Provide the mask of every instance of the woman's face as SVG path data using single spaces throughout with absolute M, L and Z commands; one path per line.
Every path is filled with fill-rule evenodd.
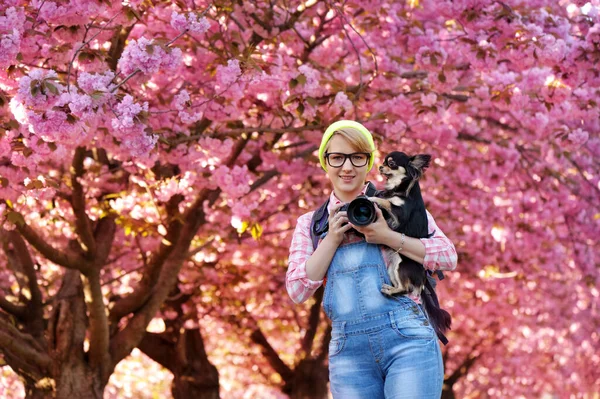
M 337 198 L 344 202 L 349 202 L 361 193 L 366 180 L 367 170 L 367 165 L 360 167 L 355 167 L 348 157 L 341 167 L 335 168 L 327 164 L 327 175 L 331 181 Z M 334 153 L 352 154 L 360 151 L 350 145 L 346 139 L 339 135 L 334 135 L 329 142 L 327 153 Z

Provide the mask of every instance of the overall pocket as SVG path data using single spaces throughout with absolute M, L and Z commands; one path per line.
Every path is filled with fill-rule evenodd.
M 343 349 L 344 348 L 346 339 L 344 334 L 338 334 L 333 334 L 329 344 L 329 356 L 330 358 L 335 356 L 339 354 Z
M 407 339 L 432 340 L 435 336 L 435 332 L 427 319 L 421 311 L 417 308 L 415 303 L 415 307 L 408 311 L 413 314 L 407 315 L 400 315 L 394 319 L 392 326 L 393 330 L 401 337 Z

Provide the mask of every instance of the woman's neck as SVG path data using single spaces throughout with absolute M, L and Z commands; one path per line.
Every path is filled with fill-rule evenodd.
M 339 200 L 344 203 L 348 203 L 350 202 L 362 193 L 364 186 L 355 192 L 350 193 L 348 192 L 341 192 L 341 193 L 334 190 L 334 194 L 338 200 Z

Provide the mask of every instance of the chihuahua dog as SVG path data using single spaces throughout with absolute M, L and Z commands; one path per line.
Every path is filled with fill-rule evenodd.
M 392 230 L 416 238 L 429 238 L 427 215 L 425 205 L 420 191 L 419 180 L 430 163 L 432 157 L 427 154 L 421 154 L 410 156 L 402 152 L 392 152 L 385 157 L 383 165 L 379 167 L 380 173 L 386 178 L 385 189 L 377 192 L 374 197 L 368 197 L 381 208 L 386 221 Z M 426 311 L 436 326 L 443 332 L 450 328 L 451 317 L 449 313 L 439 307 L 436 296 L 435 301 L 423 291 L 428 283 L 427 274 L 423 265 L 394 251 L 390 251 L 391 257 L 388 268 L 388 272 L 392 285 L 383 284 L 381 292 L 391 296 L 396 294 L 403 295 L 408 294 L 421 297 Z M 432 287 L 427 288 L 432 291 Z

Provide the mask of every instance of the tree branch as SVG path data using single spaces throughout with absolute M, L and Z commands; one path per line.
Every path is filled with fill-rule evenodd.
M 30 302 L 37 307 L 41 308 L 42 304 L 42 295 L 37 282 L 37 277 L 34 265 L 34 263 L 26 244 L 22 237 L 17 232 L 13 231 L 8 233 L 9 240 L 12 242 L 16 257 L 22 267 L 22 269 L 26 278 L 31 297 Z
M 146 332 L 138 347 L 141 351 L 156 362 L 172 372 L 175 371 L 177 364 L 177 360 L 173 355 L 176 348 L 175 344 L 164 337 L 160 334 Z
M 293 378 L 294 374 L 291 368 L 284 363 L 270 344 L 264 335 L 259 327 L 257 326 L 252 333 L 250 337 L 253 342 L 262 347 L 263 354 L 269 363 L 273 368 L 281 377 L 285 381 L 289 381 Z
M 43 338 L 45 328 L 44 324 L 43 303 L 42 293 L 37 282 L 37 277 L 33 260 L 31 257 L 29 249 L 21 236 L 15 231 L 11 231 L 7 235 L 13 246 L 14 255 L 19 264 L 22 273 L 29 291 L 29 299 L 21 293 L 22 301 L 27 300 L 26 306 L 27 312 L 21 316 L 22 318 L 30 328 L 33 335 L 37 338 Z
M 182 196 L 172 196 L 166 204 L 166 212 L 170 221 L 165 239 L 170 245 L 161 243 L 158 251 L 154 254 L 140 283 L 131 294 L 119 300 L 112 308 L 110 314 L 111 323 L 116 326 L 119 320 L 128 314 L 136 311 L 145 303 L 149 296 L 153 287 L 157 282 L 162 268 L 165 262 L 174 249 L 174 244 L 179 238 L 183 226 L 181 220 L 184 220 L 179 213 L 178 207 L 183 198 Z
M 116 225 L 113 217 L 108 216 L 100 219 L 97 224 L 94 234 L 94 239 L 96 243 L 96 255 L 94 261 L 96 268 L 99 269 L 103 267 L 107 263 L 114 240 L 116 229 Z
M 86 212 L 85 198 L 82 186 L 79 181 L 82 177 L 84 173 L 83 163 L 86 151 L 84 147 L 78 147 L 75 152 L 71 168 L 71 181 L 72 189 L 71 204 L 75 217 L 75 224 L 77 233 L 85 247 L 85 251 L 90 258 L 95 257 L 96 248 L 96 244 L 92 230 L 91 222 Z
M 90 336 L 89 340 L 90 346 L 89 352 L 90 360 L 90 364 L 93 369 L 99 369 L 102 380 L 107 380 L 111 373 L 109 371 L 110 365 L 109 342 L 109 327 L 107 314 L 100 282 L 100 275 L 99 270 L 95 270 L 84 279 L 85 283 L 86 297 L 92 299 L 87 304 L 89 316 L 89 330 Z
M 47 370 L 51 366 L 52 360 L 47 354 L 42 352 L 42 348 L 36 347 L 34 338 L 27 334 L 22 333 L 13 325 L 3 318 L 0 318 L 0 351 L 20 358 L 30 363 L 34 364 L 42 370 Z
M 0 308 L 6 312 L 20 319 L 24 316 L 26 311 L 26 306 L 18 304 L 8 301 L 4 295 L 0 294 Z
M 262 133 L 294 133 L 315 130 L 321 130 L 326 126 L 322 125 L 306 125 L 308 126 L 276 128 L 264 127 L 250 127 L 237 129 L 233 129 L 226 131 L 214 134 L 219 137 L 235 137 L 244 134 L 255 133 L 253 132 Z M 174 146 L 185 142 L 194 141 L 202 137 L 206 136 L 206 134 L 196 134 L 198 135 L 193 135 L 176 140 L 170 141 L 170 144 Z
M 151 291 L 146 295 L 147 299 L 127 324 L 125 328 L 118 333 L 110 343 L 110 351 L 112 359 L 112 369 L 138 345 L 146 332 L 146 327 L 165 301 L 176 283 L 178 274 L 186 259 L 192 241 L 200 226 L 206 222 L 206 216 L 204 212 L 205 201 L 209 207 L 213 205 L 219 197 L 221 192 L 220 188 L 212 190 L 204 188 L 200 192 L 197 198 L 182 218 L 185 222 L 181 229 L 176 241 L 172 243 L 172 248 L 162 266 L 157 269 L 159 275 L 156 284 L 150 287 Z M 249 140 L 247 138 L 238 141 L 234 147 L 230 156 L 225 164 L 230 167 L 234 164 Z
M 90 266 L 84 258 L 70 251 L 63 252 L 55 248 L 44 239 L 37 234 L 34 230 L 25 223 L 17 224 L 17 229 L 26 240 L 38 251 L 46 258 L 56 264 L 71 269 L 78 270 L 84 273 L 88 270 Z
M 311 307 L 308 320 L 308 327 L 302 341 L 302 345 L 301 346 L 306 356 L 310 356 L 312 347 L 319 323 L 320 319 L 321 306 L 324 290 L 322 285 L 316 292 L 314 296 L 315 297 L 315 301 Z

